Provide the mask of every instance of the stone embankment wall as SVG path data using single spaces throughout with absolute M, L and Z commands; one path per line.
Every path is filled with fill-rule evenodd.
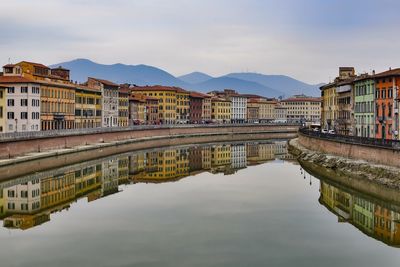
M 391 148 L 381 147 L 370 145 L 354 144 L 350 142 L 345 142 L 329 140 L 303 134 L 299 132 L 298 142 L 304 147 L 310 150 L 344 157 L 352 159 L 360 160 L 364 160 L 373 163 L 380 164 L 397 167 L 400 167 L 400 150 Z
M 153 147 L 161 146 L 160 139 L 192 137 L 200 137 L 209 136 L 208 141 L 213 141 L 212 138 L 220 135 L 240 135 L 263 134 L 281 134 L 282 138 L 293 137 L 298 131 L 298 125 L 290 125 L 284 124 L 280 125 L 256 124 L 251 125 L 201 125 L 195 126 L 191 125 L 185 126 L 156 126 L 140 127 L 124 129 L 115 129 L 115 131 L 108 129 L 97 129 L 94 131 L 60 132 L 56 133 L 52 132 L 47 135 L 45 132 L 31 135 L 22 135 L 16 134 L 14 138 L 12 135 L 0 137 L 0 159 L 8 159 L 33 153 L 78 147 L 83 146 L 97 144 L 110 144 L 110 146 L 117 142 L 130 141 L 134 142 L 143 138 L 154 138 Z M 285 134 L 291 134 L 289 137 Z
M 297 159 L 303 168 L 317 178 L 329 180 L 362 193 L 377 197 L 382 200 L 400 203 L 400 196 L 399 192 L 400 186 L 400 181 L 399 176 L 400 172 L 400 168 L 371 163 L 366 161 L 350 159 L 345 157 L 332 155 L 325 152 L 319 152 L 315 150 L 311 150 L 303 146 L 300 141 L 304 141 L 304 136 L 290 140 L 289 145 L 289 150 Z

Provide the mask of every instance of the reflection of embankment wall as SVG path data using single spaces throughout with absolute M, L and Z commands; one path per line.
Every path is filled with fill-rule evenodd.
M 374 146 L 366 145 L 355 144 L 343 142 L 324 139 L 299 133 L 298 142 L 307 149 L 319 152 L 355 159 L 365 160 L 370 162 L 397 167 L 400 167 L 400 150 Z
M 227 134 L 209 135 L 203 134 L 195 136 L 191 136 L 171 137 L 167 138 L 163 137 L 144 140 L 132 140 L 131 142 L 118 145 L 114 145 L 101 148 L 94 150 L 90 150 L 56 156 L 50 158 L 46 158 L 22 162 L 12 166 L 13 167 L 7 166 L 0 167 L 0 180 L 5 180 L 24 175 L 24 174 L 37 172 L 43 170 L 62 167 L 66 165 L 73 164 L 108 156 L 137 150 L 189 144 L 217 142 L 224 142 L 250 140 L 284 139 L 294 138 L 298 133 L 294 132 L 256 133 L 258 132 L 250 131 L 245 134 Z
M 141 127 L 134 130 L 128 130 L 108 131 L 86 134 L 80 133 L 80 134 L 45 136 L 36 136 L 25 138 L 21 138 L 17 136 L 13 139 L 0 140 L 0 159 L 14 158 L 25 154 L 53 150 L 78 147 L 85 145 L 104 143 L 110 143 L 128 140 L 133 140 L 141 138 L 152 137 L 160 139 L 198 135 L 199 137 L 208 135 L 212 136 L 219 135 L 227 135 L 261 133 L 297 133 L 298 125 L 266 125 L 260 124 L 258 125 L 228 125 L 220 126 L 216 125 L 194 126 L 147 127 Z M 155 143 L 160 142 L 160 140 L 156 140 Z

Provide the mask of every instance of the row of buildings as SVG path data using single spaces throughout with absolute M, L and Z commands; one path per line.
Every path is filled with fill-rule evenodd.
M 319 121 L 320 111 L 320 99 L 299 96 L 280 101 L 255 95 L 241 95 L 233 90 L 213 91 L 207 94 L 188 91 L 177 87 L 159 86 L 138 86 L 126 84 L 117 84 L 107 80 L 89 77 L 85 83 L 79 83 L 70 81 L 70 71 L 62 67 L 50 68 L 42 64 L 24 61 L 16 64 L 8 64 L 3 67 L 3 71 L 0 75 L 0 133 L 94 128 L 101 127 L 125 127 L 137 124 L 166 124 L 211 123 L 284 122 Z
M 82 198 L 86 198 L 90 202 L 120 192 L 120 185 L 135 183 L 158 183 L 175 181 L 191 175 L 196 175 L 202 172 L 219 173 L 229 175 L 250 165 L 255 165 L 278 158 L 287 159 L 286 142 L 277 142 L 275 143 L 247 143 L 208 145 L 189 147 L 178 147 L 161 150 L 155 150 L 130 153 L 112 156 L 71 166 L 66 166 L 59 170 L 52 170 L 1 182 L 0 187 L 0 217 L 3 221 L 4 226 L 8 228 L 28 229 L 49 221 L 51 214 L 68 209 L 72 203 Z
M 373 72 L 369 74 L 356 75 L 354 67 L 339 67 L 339 76 L 332 82 L 321 87 L 322 104 L 321 125 L 323 129 L 332 130 L 339 134 L 371 138 L 399 140 L 399 132 L 399 101 L 400 69 L 390 69 L 384 72 L 378 73 Z

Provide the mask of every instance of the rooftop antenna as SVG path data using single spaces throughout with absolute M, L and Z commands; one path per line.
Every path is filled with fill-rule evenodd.
M 11 58 L 8 58 L 8 64 L 11 64 Z

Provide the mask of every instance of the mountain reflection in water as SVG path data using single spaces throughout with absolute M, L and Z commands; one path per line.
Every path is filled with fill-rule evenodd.
M 274 159 L 291 159 L 287 152 L 286 141 L 279 141 L 275 142 L 251 142 L 188 146 L 135 152 L 112 156 L 88 162 L 72 165 L 57 169 L 29 175 L 0 183 L 0 218 L 5 228 L 26 230 L 49 221 L 52 213 L 67 210 L 71 204 L 79 199 L 84 198 L 89 202 L 120 192 L 120 185 L 139 183 L 160 183 L 179 180 L 185 177 L 195 175 L 202 172 L 219 173 L 230 175 L 248 166 L 260 164 Z

